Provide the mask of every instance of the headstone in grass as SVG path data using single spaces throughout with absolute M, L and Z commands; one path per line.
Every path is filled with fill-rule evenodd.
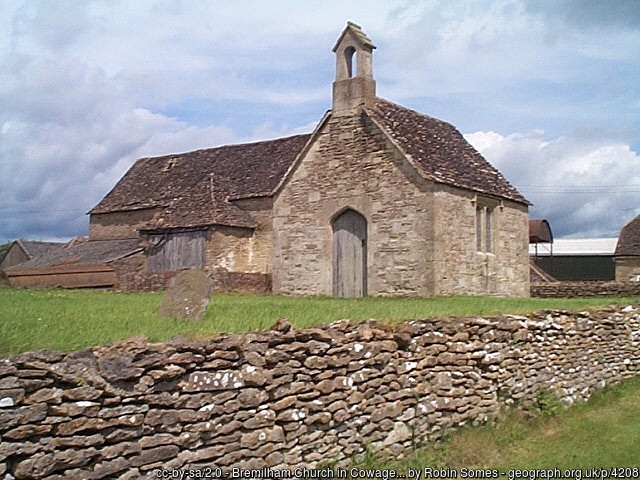
M 213 281 L 206 273 L 201 270 L 194 269 L 181 272 L 172 279 L 162 301 L 159 311 L 160 317 L 167 317 L 192 320 L 198 320 L 204 317 L 209 300 L 213 292 Z

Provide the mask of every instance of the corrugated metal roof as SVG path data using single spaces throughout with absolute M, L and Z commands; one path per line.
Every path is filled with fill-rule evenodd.
M 616 248 L 617 238 L 567 238 L 555 239 L 553 245 L 553 256 L 576 256 L 599 255 L 609 255 L 613 256 Z M 538 256 L 549 256 L 551 252 L 547 245 L 538 245 Z M 535 254 L 535 245 L 529 245 L 529 254 Z

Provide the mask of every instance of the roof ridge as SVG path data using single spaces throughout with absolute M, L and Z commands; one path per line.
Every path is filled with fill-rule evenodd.
M 168 159 L 173 157 L 177 157 L 202 152 L 209 152 L 226 148 L 233 148 L 238 147 L 253 146 L 281 141 L 289 140 L 297 137 L 310 136 L 311 132 L 309 133 L 297 134 L 293 135 L 262 140 L 250 141 L 239 143 L 231 143 L 212 147 L 208 147 L 185 151 L 160 155 L 148 156 L 138 158 L 135 162 L 136 163 L 142 160 Z

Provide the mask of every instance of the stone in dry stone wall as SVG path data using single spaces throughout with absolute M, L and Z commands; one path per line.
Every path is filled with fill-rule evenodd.
M 478 424 L 498 415 L 503 404 L 531 405 L 541 388 L 553 390 L 568 404 L 588 398 L 596 389 L 640 372 L 640 305 L 571 314 L 554 310 L 528 316 L 409 321 L 393 329 L 371 321 L 357 325 L 344 321 L 305 330 L 295 330 L 282 320 L 271 331 L 241 335 L 225 335 L 205 341 L 174 340 L 164 344 L 150 344 L 140 337 L 123 343 L 66 354 L 49 351 L 30 352 L 0 361 L 0 479 L 122 479 L 155 478 L 156 469 L 312 468 L 329 459 L 343 467 L 367 445 L 402 459 L 416 446 L 442 437 L 449 430 L 463 424 Z
M 554 282 L 531 285 L 530 292 L 532 297 L 562 297 L 566 298 L 577 297 L 610 296 L 636 296 L 640 295 L 640 282 L 617 282 L 587 281 L 585 282 Z

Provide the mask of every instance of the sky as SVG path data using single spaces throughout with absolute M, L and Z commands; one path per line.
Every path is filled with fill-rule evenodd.
M 375 44 L 373 66 L 378 96 L 451 123 L 531 202 L 530 218 L 547 218 L 556 238 L 617 236 L 621 227 L 640 212 L 640 2 L 636 0 L 416 0 L 230 1 L 128 0 L 0 0 L 0 242 L 16 239 L 61 240 L 88 233 L 88 211 L 104 197 L 137 158 L 280 137 L 311 131 L 331 104 L 331 85 L 335 76 L 335 57 L 331 50 L 348 20 L 359 24 Z

